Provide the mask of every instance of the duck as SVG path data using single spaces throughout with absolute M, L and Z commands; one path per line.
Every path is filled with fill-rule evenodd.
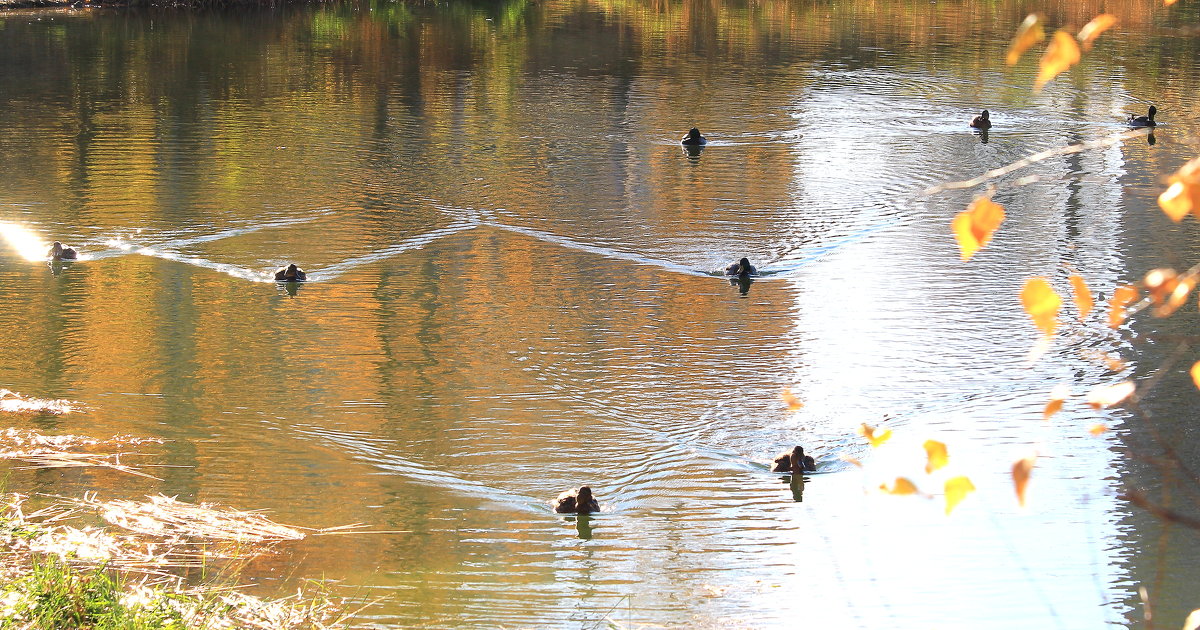
M 555 499 L 554 508 L 556 513 L 571 513 L 586 514 L 599 511 L 600 507 L 593 495 L 590 487 L 585 485 L 573 490 L 564 491 Z
M 987 129 L 991 127 L 990 115 L 989 111 L 985 109 L 978 115 L 972 118 L 969 124 L 970 127 L 980 129 Z
M 297 282 L 306 281 L 307 277 L 305 272 L 294 264 L 290 264 L 286 267 L 282 267 L 277 270 L 274 277 L 277 282 Z
M 707 139 L 702 136 L 698 128 L 694 127 L 689 130 L 687 135 L 681 140 L 681 144 L 686 145 L 703 145 L 707 144 Z
M 1154 118 L 1157 112 L 1156 106 L 1150 105 L 1147 116 L 1135 116 L 1130 114 L 1126 124 L 1136 127 L 1155 127 L 1156 125 Z
M 771 472 L 811 472 L 816 470 L 814 457 L 805 455 L 802 447 L 797 445 L 790 451 L 785 452 L 776 457 Z
M 741 278 L 747 278 L 758 275 L 757 269 L 750 262 L 748 258 L 742 257 L 739 262 L 729 265 L 725 270 L 725 276 L 735 276 Z
M 65 247 L 58 241 L 54 241 L 46 255 L 54 260 L 73 260 L 77 259 L 78 255 L 76 250 L 69 247 Z

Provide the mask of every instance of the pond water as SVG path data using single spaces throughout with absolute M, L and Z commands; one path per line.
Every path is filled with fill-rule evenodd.
M 1154 205 L 1164 177 L 1198 154 L 1196 4 L 1129 3 L 1081 64 L 1034 94 L 1038 47 L 1011 69 L 1003 64 L 1007 41 L 1029 7 L 1018 3 L 543 0 L 539 2 L 329 5 L 224 12 L 136 11 L 9 12 L 0 18 L 0 388 L 80 402 L 83 413 L 2 417 L 7 424 L 98 437 L 127 434 L 168 440 L 138 460 L 162 481 L 101 470 L 11 471 L 9 489 L 120 498 L 156 493 L 268 512 L 276 521 L 317 528 L 359 523 L 388 534 L 310 538 L 248 567 L 259 593 L 285 592 L 306 576 L 334 579 L 339 594 L 374 603 L 356 619 L 363 627 L 832 627 L 1142 627 L 1144 586 L 1157 624 L 1175 628 L 1199 602 L 1200 550 L 1195 532 L 1166 526 L 1120 496 L 1131 488 L 1193 515 L 1196 494 L 1161 457 L 1161 439 L 1195 462 L 1197 393 L 1187 377 L 1197 309 L 1109 331 L 1102 312 L 1082 323 L 1068 303 L 1053 347 L 1031 365 L 1037 334 L 1016 297 L 1027 277 L 1047 276 L 1065 296 L 1074 272 L 1104 297 L 1153 268 L 1200 263 L 1200 236 L 1193 220 L 1174 225 Z M 964 264 L 948 224 L 984 187 L 923 195 L 928 186 L 971 177 L 1039 151 L 1111 136 L 1153 103 L 1161 112 L 1153 143 L 1142 137 L 1044 161 L 994 182 L 1008 217 L 990 245 Z M 1075 399 L 1047 423 L 1041 416 L 1052 386 L 1066 382 L 1075 393 L 1130 378 L 1142 384 L 1162 372 L 1136 409 L 1092 410 Z M 549 499 L 581 482 L 593 486 L 604 511 L 588 518 L 552 514 Z M 773 455 L 798 442 L 820 462 L 801 484 L 767 471 Z M 1104 8 L 1096 2 L 1041 3 L 1049 26 L 1076 29 Z M 977 490 L 947 517 L 940 489 L 945 475 L 969 475 Z M 53 266 L 21 255 L 57 239 L 79 248 L 82 260 Z M 1025 508 L 1017 504 L 1009 467 L 1028 452 L 1039 453 Z M 729 283 L 718 270 L 746 255 L 763 273 L 746 287 Z M 923 440 L 946 442 L 951 466 L 927 476 Z M 294 261 L 311 274 L 305 285 L 275 285 L 270 271 Z M 886 496 L 878 485 L 908 476 L 929 496 Z M 855 431 L 864 423 L 895 432 L 875 450 Z M 694 125 L 711 141 L 690 154 L 677 141 Z M 985 107 L 996 125 L 985 138 L 966 126 Z M 784 389 L 804 403 L 789 411 Z

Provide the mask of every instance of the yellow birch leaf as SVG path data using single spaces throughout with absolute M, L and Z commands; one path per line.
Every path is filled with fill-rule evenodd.
M 1185 620 L 1182 630 L 1197 630 L 1200 626 L 1200 609 L 1196 609 L 1189 614 Z M 1172 4 L 1175 0 L 1167 0 L 1168 5 Z
M 892 434 L 891 430 L 883 430 L 876 434 L 875 429 L 864 423 L 863 423 L 857 432 L 868 440 L 872 447 L 878 447 L 889 439 Z
M 1156 315 L 1163 317 L 1168 316 L 1173 313 L 1185 304 L 1190 293 L 1195 287 L 1197 281 L 1195 277 L 1189 276 L 1179 280 L 1175 287 L 1167 297 L 1165 303 L 1160 306 L 1156 311 Z
M 1089 51 L 1092 47 L 1096 38 L 1102 33 L 1116 24 L 1117 18 L 1110 14 L 1102 14 L 1095 17 L 1078 32 L 1077 38 L 1080 42 L 1084 51 Z
M 1125 400 L 1136 392 L 1136 387 L 1134 383 L 1130 381 L 1125 381 L 1113 385 L 1103 386 L 1099 386 L 1088 392 L 1087 399 L 1087 404 L 1095 409 L 1101 409 L 1113 406 Z
M 1012 476 L 1019 503 L 1023 508 L 1026 500 L 1026 492 L 1031 473 L 1037 458 L 1036 454 L 1031 454 L 1016 461 L 1012 467 Z
M 1110 309 L 1109 316 L 1109 324 L 1110 328 L 1116 329 L 1123 323 L 1127 316 L 1127 311 L 1126 307 L 1132 302 L 1138 298 L 1140 294 L 1138 289 L 1131 285 L 1125 285 L 1116 288 L 1109 302 Z
M 1200 362 L 1196 362 L 1190 370 L 1190 374 L 1196 387 L 1200 389 Z
M 1033 320 L 1035 324 L 1047 338 L 1053 336 L 1057 323 L 1057 316 L 1062 302 L 1061 298 L 1054 290 L 1045 278 L 1036 277 L 1028 280 L 1020 294 L 1021 300 L 1025 310 Z
M 924 442 L 924 448 L 927 453 L 927 463 L 925 469 L 928 474 L 945 466 L 948 462 L 948 454 L 946 445 L 941 442 L 933 440 L 928 440 Z
M 1165 268 L 1161 268 L 1148 271 L 1142 282 L 1150 296 L 1154 304 L 1161 304 L 1165 299 L 1167 295 L 1174 291 L 1178 283 L 1178 275 L 1173 269 Z
M 947 515 L 970 493 L 976 489 L 972 482 L 966 476 L 959 476 L 947 480 L 944 485 L 946 506 L 945 511 Z
M 890 488 L 885 484 L 880 484 L 880 489 L 889 494 L 896 495 L 910 495 L 919 493 L 916 487 L 909 479 L 902 477 L 897 477 Z
M 1005 214 L 1003 207 L 983 195 L 973 200 L 966 210 L 956 215 L 952 222 L 952 230 L 960 247 L 961 260 L 967 261 L 980 249 L 990 241 L 993 234 L 1004 220 Z
M 1109 430 L 1107 426 L 1103 424 L 1098 423 L 1090 426 L 1089 433 L 1093 436 L 1097 436 L 1101 435 Z
M 1040 14 L 1029 14 L 1018 28 L 1007 52 L 1006 59 L 1007 66 L 1015 65 L 1023 53 L 1036 43 L 1042 41 L 1045 37 Z
M 1191 198 L 1184 183 L 1177 181 L 1171 184 L 1158 198 L 1158 203 L 1161 209 L 1175 222 L 1179 222 L 1193 210 Z
M 1047 420 L 1062 408 L 1065 400 L 1070 396 L 1070 388 L 1065 384 L 1059 384 L 1053 388 L 1050 394 L 1050 399 L 1043 411 L 1043 419 Z
M 1176 3 L 1177 0 L 1164 0 L 1164 6 L 1170 6 Z
M 789 411 L 797 411 L 803 407 L 803 402 L 793 394 L 790 388 L 785 388 L 781 393 L 781 397 L 786 404 Z
M 1094 300 L 1086 283 L 1082 277 L 1077 275 L 1072 275 L 1069 279 L 1073 289 L 1073 295 L 1074 301 L 1079 311 L 1081 321 L 1087 318 L 1094 306 Z
M 1040 91 L 1045 84 L 1069 68 L 1080 60 L 1081 56 L 1080 50 L 1074 39 L 1066 31 L 1060 30 L 1055 33 L 1040 62 L 1038 75 L 1035 80 L 1034 91 Z
M 853 465 L 860 468 L 862 467 L 861 461 L 855 458 L 848 456 L 841 456 L 840 459 Z

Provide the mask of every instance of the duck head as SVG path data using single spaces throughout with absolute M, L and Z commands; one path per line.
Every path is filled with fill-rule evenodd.
M 1154 105 L 1150 105 L 1148 112 L 1148 117 L 1147 115 L 1148 120 L 1153 121 L 1157 111 L 1156 107 Z
M 578 491 L 577 495 L 576 504 L 579 506 L 585 506 L 593 500 L 592 489 L 588 486 L 581 486 Z
M 739 277 L 749 277 L 751 266 L 752 266 L 748 258 L 744 257 L 739 261 Z
M 51 250 L 50 252 L 52 256 L 57 257 L 61 256 L 63 249 L 61 242 L 55 240 L 52 244 Z
M 686 137 L 686 141 L 698 142 L 702 137 L 700 132 L 698 128 L 694 127 L 689 130 L 689 131 Z
M 296 275 L 298 268 L 296 264 L 293 263 L 288 265 L 286 272 L 289 275 Z
M 986 109 L 981 112 L 980 117 L 982 119 L 986 121 L 989 120 L 990 116 L 990 112 Z

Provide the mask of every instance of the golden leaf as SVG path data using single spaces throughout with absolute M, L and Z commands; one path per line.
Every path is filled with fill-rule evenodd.
M 880 484 L 880 489 L 889 494 L 896 495 L 910 495 L 919 493 L 916 487 L 909 479 L 901 477 L 897 477 L 890 488 L 885 484 Z
M 1040 15 L 1030 14 L 1024 20 L 1017 30 L 1007 52 L 1006 59 L 1007 66 L 1015 65 L 1023 53 L 1036 43 L 1042 41 L 1045 37 Z
M 1043 419 L 1047 420 L 1062 408 L 1065 400 L 1070 396 L 1070 388 L 1065 384 L 1059 384 L 1053 388 L 1050 394 L 1050 399 L 1043 411 Z
M 1031 454 L 1016 461 L 1012 467 L 1012 476 L 1019 503 L 1022 507 L 1025 505 L 1027 485 L 1031 476 L 1031 472 L 1037 458 L 1037 454 Z
M 1195 287 L 1197 281 L 1194 276 L 1181 277 L 1175 287 L 1167 297 L 1165 303 L 1156 308 L 1155 314 L 1160 317 L 1164 317 L 1169 316 L 1185 304 L 1190 293 Z
M 948 462 L 948 454 L 946 445 L 941 442 L 933 440 L 928 440 L 924 442 L 924 448 L 927 453 L 927 463 L 925 469 L 928 474 L 945 466 Z
M 1077 35 L 1077 38 L 1080 42 L 1084 51 L 1089 51 L 1092 47 L 1094 41 L 1101 33 L 1115 25 L 1117 21 L 1116 17 L 1110 14 L 1102 14 L 1097 16 L 1081 29 Z
M 952 230 L 960 247 L 960 254 L 963 261 L 969 260 L 975 253 L 989 242 L 993 234 L 1004 220 L 1005 214 L 1003 207 L 993 202 L 985 196 L 979 196 L 964 211 L 956 215 L 952 222 Z
M 1074 39 L 1066 31 L 1060 30 L 1055 33 L 1040 62 L 1039 73 L 1035 80 L 1034 91 L 1040 91 L 1045 84 L 1069 68 L 1080 60 L 1081 56 L 1080 50 Z
M 1196 609 L 1189 614 L 1185 620 L 1182 630 L 1197 630 L 1200 626 L 1200 609 Z M 1174 0 L 1167 0 L 1168 5 L 1173 4 Z
M 1083 278 L 1077 275 L 1072 275 L 1069 279 L 1073 289 L 1073 295 L 1074 301 L 1079 311 L 1081 320 L 1085 320 L 1090 313 L 1094 305 L 1094 301 L 1087 285 Z
M 1158 198 L 1158 203 L 1161 209 L 1175 222 L 1180 222 L 1189 212 L 1200 218 L 1200 158 L 1195 158 L 1186 163 L 1177 171 L 1168 178 L 1169 187 Z
M 862 467 L 862 463 L 858 459 L 848 456 L 841 456 L 840 459 L 853 465 L 860 468 Z
M 1160 268 L 1149 271 L 1145 276 L 1142 283 L 1147 290 L 1154 304 L 1161 304 L 1169 293 L 1173 292 L 1178 283 L 1178 274 L 1172 269 L 1166 269 Z
M 1089 428 L 1089 433 L 1094 436 L 1098 436 L 1108 431 L 1109 429 L 1106 425 L 1097 423 L 1093 425 Z
M 1127 317 L 1126 306 L 1139 297 L 1140 293 L 1138 289 L 1131 285 L 1125 285 L 1116 288 L 1112 297 L 1109 302 L 1110 307 L 1109 318 L 1109 326 L 1114 329 L 1118 328 Z
M 1196 387 L 1200 389 L 1200 361 L 1194 364 L 1190 370 L 1190 374 Z
M 1099 409 L 1110 407 L 1123 401 L 1132 395 L 1136 392 L 1136 387 L 1132 381 L 1124 381 L 1113 385 L 1101 386 L 1092 389 L 1087 396 L 1087 402 L 1092 408 Z
M 872 447 L 878 447 L 889 439 L 892 434 L 891 430 L 884 430 L 875 434 L 875 429 L 864 423 L 858 430 L 858 434 L 863 436 L 868 440 Z
M 1047 337 L 1053 336 L 1057 323 L 1057 315 L 1062 303 L 1061 297 L 1054 290 L 1045 278 L 1037 277 L 1027 281 L 1020 295 L 1025 310 L 1033 320 L 1035 324 L 1043 333 Z
M 1174 4 L 1178 0 L 1164 0 L 1164 6 L 1170 6 Z
M 803 407 L 803 402 L 793 394 L 790 388 L 785 388 L 781 393 L 781 397 L 787 406 L 789 411 L 797 411 Z
M 946 510 L 947 515 L 970 493 L 976 489 L 972 482 L 966 476 L 959 476 L 947 480 L 944 486 L 945 490 Z

